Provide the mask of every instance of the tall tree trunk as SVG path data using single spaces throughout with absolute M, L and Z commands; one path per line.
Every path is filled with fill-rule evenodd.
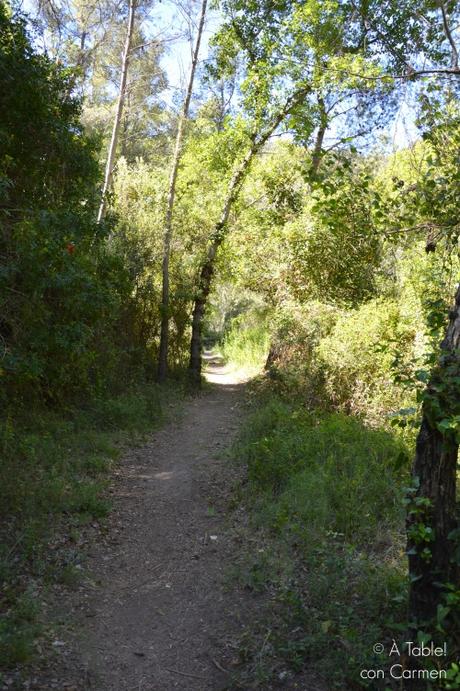
M 458 383 L 460 374 L 460 285 L 456 291 L 455 304 L 450 313 L 449 323 L 445 337 L 441 344 L 441 355 L 426 390 L 422 413 L 422 421 L 417 440 L 413 472 L 414 484 L 417 489 L 413 491 L 408 507 L 407 521 L 408 550 L 410 579 L 409 618 L 414 625 L 421 625 L 435 616 L 441 593 L 440 583 L 458 583 L 459 567 L 453 561 L 454 543 L 449 538 L 449 533 L 459 526 L 456 511 L 456 477 L 459 446 L 453 429 L 446 429 L 441 422 L 459 414 L 460 400 L 460 387 Z M 425 528 L 432 529 L 426 535 Z
M 320 120 L 315 141 L 315 143 L 312 154 L 311 167 L 310 171 L 312 176 L 316 177 L 323 155 L 323 149 L 322 149 L 325 136 L 329 122 L 324 100 L 322 96 L 318 96 L 318 107 L 320 116 Z
M 107 194 L 111 185 L 120 128 L 123 113 L 129 64 L 135 17 L 136 0 L 129 0 L 129 9 L 127 29 L 125 42 L 122 59 L 122 65 L 116 112 L 108 152 L 101 201 L 96 222 L 100 223 L 105 214 L 107 199 Z
M 191 68 L 186 94 L 176 136 L 175 148 L 169 182 L 163 242 L 161 324 L 158 366 L 158 381 L 163 382 L 167 376 L 168 368 L 169 324 L 169 300 L 170 292 L 169 269 L 172 235 L 172 223 L 174 207 L 177 176 L 182 152 L 182 148 L 185 126 L 188 116 L 198 58 L 206 13 L 207 7 L 207 0 L 202 0 L 201 10 L 195 46 L 193 53 Z
M 250 147 L 244 158 L 236 169 L 229 183 L 220 218 L 216 224 L 212 233 L 206 257 L 200 272 L 197 292 L 193 308 L 189 371 L 192 382 L 200 386 L 201 381 L 201 367 L 202 329 L 204 314 L 212 284 L 214 272 L 216 254 L 226 236 L 228 220 L 232 206 L 237 198 L 242 184 L 253 159 L 295 105 L 308 93 L 309 89 L 305 88 L 299 91 L 290 98 L 283 108 L 261 134 L 253 133 Z
M 231 178 L 228 188 L 220 219 L 214 228 L 205 261 L 201 268 L 197 292 L 194 305 L 192 321 L 192 330 L 190 350 L 190 374 L 193 382 L 199 384 L 201 380 L 202 325 L 205 309 L 211 288 L 216 254 L 225 237 L 226 226 L 232 206 L 237 197 L 240 186 L 248 170 L 254 156 L 262 145 L 253 140 L 253 144 Z

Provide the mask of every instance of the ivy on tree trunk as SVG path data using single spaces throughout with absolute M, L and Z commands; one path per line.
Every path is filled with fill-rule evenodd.
M 435 618 L 444 584 L 449 583 L 457 585 L 459 580 L 459 566 L 454 559 L 454 549 L 453 532 L 458 526 L 456 498 L 456 481 L 459 444 L 456 429 L 460 405 L 460 285 L 456 293 L 455 304 L 450 312 L 448 325 L 445 337 L 441 344 L 441 355 L 432 375 L 424 396 L 421 425 L 417 439 L 413 473 L 414 486 L 408 499 L 407 528 L 410 585 L 409 612 L 411 625 L 419 626 Z

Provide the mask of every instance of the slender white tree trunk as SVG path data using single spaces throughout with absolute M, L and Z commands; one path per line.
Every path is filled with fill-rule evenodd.
M 170 291 L 169 268 L 173 230 L 172 225 L 177 177 L 182 151 L 182 147 L 186 122 L 187 122 L 195 75 L 207 8 L 207 0 L 202 0 L 200 16 L 188 84 L 177 131 L 173 160 L 170 174 L 163 240 L 162 281 L 161 328 L 158 364 L 158 381 L 164 381 L 167 375 L 168 369 L 169 327 L 169 305 Z
M 101 201 L 98 213 L 97 222 L 101 222 L 105 214 L 107 199 L 107 194 L 111 185 L 119 136 L 120 126 L 122 118 L 126 92 L 126 88 L 131 48 L 135 20 L 136 0 L 129 0 L 129 9 L 127 29 L 125 42 L 122 59 L 122 65 L 117 105 L 107 159 Z

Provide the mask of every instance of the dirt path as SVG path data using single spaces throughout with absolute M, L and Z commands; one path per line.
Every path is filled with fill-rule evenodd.
M 232 642 L 241 630 L 240 614 L 245 611 L 244 592 L 236 597 L 223 589 L 224 571 L 231 561 L 235 546 L 227 532 L 224 511 L 229 488 L 228 461 L 222 453 L 231 443 L 241 419 L 245 384 L 221 368 L 212 366 L 209 378 L 213 382 L 211 390 L 187 403 L 182 419 L 159 432 L 143 447 L 132 450 L 123 461 L 114 494 L 114 509 L 107 544 L 93 548 L 87 567 L 94 580 L 93 588 L 85 586 L 77 596 L 78 655 L 85 670 L 81 688 L 102 691 L 168 691 L 174 689 L 199 690 L 228 688 L 229 676 L 223 670 L 232 665 Z

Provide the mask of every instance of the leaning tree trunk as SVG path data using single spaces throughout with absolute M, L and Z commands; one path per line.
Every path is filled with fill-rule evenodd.
M 116 112 L 108 152 L 101 201 L 98 213 L 97 222 L 100 223 L 105 214 L 107 199 L 107 194 L 111 185 L 119 136 L 120 125 L 122 120 L 126 91 L 126 87 L 130 57 L 132 39 L 133 35 L 135 16 L 136 0 L 129 0 L 129 11 L 126 38 L 123 52 L 120 82 Z
M 192 334 L 191 338 L 189 371 L 192 382 L 199 385 L 201 381 L 202 328 L 205 311 L 212 284 L 216 254 L 226 236 L 228 220 L 232 206 L 237 197 L 243 181 L 249 169 L 253 159 L 291 110 L 311 89 L 305 88 L 295 93 L 288 101 L 280 112 L 275 116 L 273 120 L 261 134 L 253 133 L 251 146 L 231 178 L 220 218 L 214 228 L 206 257 L 201 269 L 198 284 L 198 289 L 195 299 L 192 320 Z
M 169 298 L 170 292 L 169 269 L 172 235 L 172 222 L 175 198 L 177 176 L 182 152 L 182 145 L 186 121 L 187 121 L 197 63 L 198 59 L 207 6 L 207 0 L 202 0 L 200 17 L 188 85 L 176 137 L 174 156 L 170 174 L 163 243 L 162 280 L 161 326 L 158 366 L 158 381 L 163 382 L 167 376 L 168 366 L 169 326 Z
M 460 414 L 460 285 L 456 293 L 455 304 L 449 314 L 449 323 L 445 337 L 441 344 L 441 355 L 426 389 L 422 411 L 422 421 L 417 440 L 413 469 L 414 487 L 409 498 L 407 517 L 408 550 L 410 579 L 409 618 L 412 624 L 420 626 L 434 617 L 441 598 L 442 583 L 458 583 L 459 567 L 453 561 L 454 544 L 448 535 L 459 525 L 456 513 L 456 479 L 458 452 L 459 447 L 454 428 L 449 428 L 449 419 Z
M 323 144 L 329 121 L 328 114 L 324 100 L 322 96 L 318 96 L 318 105 L 320 120 L 313 150 L 310 170 L 310 174 L 312 177 L 316 177 L 323 155 Z
M 242 182 L 248 170 L 252 160 L 262 144 L 254 139 L 251 147 L 230 181 L 225 201 L 219 222 L 215 225 L 204 264 L 201 268 L 197 292 L 194 305 L 192 321 L 192 331 L 190 349 L 190 363 L 189 368 L 192 381 L 199 385 L 201 377 L 202 326 L 205 309 L 211 288 L 216 254 L 225 237 L 227 223 L 232 206 L 237 197 Z

